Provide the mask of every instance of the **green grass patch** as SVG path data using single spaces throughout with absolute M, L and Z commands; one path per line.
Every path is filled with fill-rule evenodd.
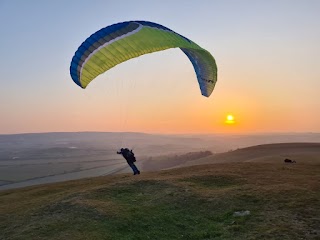
M 240 209 L 247 200 L 240 197 L 222 199 L 208 199 L 192 191 L 188 191 L 184 188 L 164 181 L 150 181 L 140 181 L 130 184 L 117 185 L 110 188 L 101 189 L 88 197 L 88 198 L 115 202 L 122 207 L 112 219 L 112 221 L 104 221 L 104 229 L 109 229 L 113 234 L 114 239 L 209 239 L 238 239 L 234 235 L 236 230 L 244 233 L 248 230 L 247 223 L 250 220 L 251 216 L 235 219 L 232 214 L 235 209 Z M 247 203 L 245 207 L 250 207 Z
M 244 173 L 240 178 L 235 174 L 222 170 L 220 175 L 215 173 L 202 175 L 203 171 L 190 177 L 186 177 L 185 173 L 170 179 L 158 175 L 118 178 L 108 182 L 101 178 L 95 182 L 82 182 L 72 188 L 64 189 L 62 185 L 34 188 L 11 194 L 1 194 L 0 239 L 103 239 L 129 240 L 133 239 L 153 239 L 157 240 L 168 239 L 236 239 L 319 239 L 320 209 L 318 202 L 320 198 L 319 183 L 313 179 L 318 175 L 313 175 L 309 177 L 305 174 L 308 169 L 301 171 L 297 170 L 291 179 L 280 174 L 273 173 L 273 166 L 269 170 L 259 169 L 266 174 L 246 173 L 247 165 L 238 171 Z M 234 212 L 249 210 L 250 215 L 242 216 L 234 216 Z
M 18 226 L 6 229 L 5 233 L 8 237 L 14 235 L 14 239 L 31 239 L 35 236 L 40 239 L 60 239 L 65 234 L 70 239 L 117 239 L 121 240 L 130 239 L 241 239 L 249 230 L 253 222 L 251 216 L 236 219 L 232 214 L 235 209 L 241 209 L 247 198 L 240 196 L 227 197 L 223 199 L 208 199 L 184 188 L 165 181 L 148 180 L 125 184 L 121 184 L 105 188 L 84 194 L 74 195 L 61 201 L 46 206 L 20 220 Z M 113 203 L 109 206 L 117 206 L 116 209 L 100 208 L 104 203 Z M 250 204 L 245 206 L 251 208 Z M 92 201 L 96 203 L 91 205 Z
M 241 178 L 228 175 L 205 175 L 203 176 L 194 176 L 186 178 L 181 179 L 180 181 L 184 182 L 188 182 L 193 184 L 197 186 L 208 188 L 224 188 L 231 187 L 243 184 L 243 180 L 239 180 Z

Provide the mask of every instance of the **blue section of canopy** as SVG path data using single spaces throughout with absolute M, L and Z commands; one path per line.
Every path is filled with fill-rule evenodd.
M 77 69 L 82 56 L 92 45 L 100 39 L 122 28 L 127 26 L 130 22 L 131 21 L 126 21 L 128 22 L 124 22 L 111 25 L 101 29 L 93 34 L 82 43 L 76 52 L 71 62 L 70 71 L 71 76 L 75 83 L 81 87 L 80 78 L 77 73 Z
M 203 69 L 205 69 L 205 66 L 203 66 L 200 64 L 202 63 L 196 60 L 200 58 L 194 52 L 194 51 L 187 49 L 183 48 L 185 49 L 181 49 L 186 55 L 188 57 L 194 68 L 197 78 L 201 92 L 201 94 L 207 97 L 208 97 L 207 85 L 205 83 L 202 79 Z

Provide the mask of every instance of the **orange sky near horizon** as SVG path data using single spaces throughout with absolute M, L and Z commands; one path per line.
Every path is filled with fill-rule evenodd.
M 311 116 L 309 111 L 304 111 L 303 105 L 299 105 L 298 99 L 286 95 L 280 91 L 274 91 L 273 95 L 264 95 L 255 88 L 251 88 L 250 85 L 241 85 L 246 79 L 226 74 L 221 66 L 216 88 L 209 98 L 201 96 L 192 68 L 188 62 L 184 62 L 188 70 L 184 72 L 171 66 L 173 60 L 168 59 L 168 55 L 175 55 L 173 52 L 159 57 L 165 62 L 161 68 L 147 72 L 141 73 L 133 72 L 137 79 L 125 79 L 118 76 L 123 67 L 119 66 L 110 75 L 103 75 L 84 90 L 72 85 L 66 90 L 59 93 L 68 96 L 68 91 L 76 93 L 76 98 L 57 107 L 53 100 L 42 113 L 40 118 L 35 118 L 38 108 L 41 108 L 42 102 L 33 102 L 39 107 L 31 109 L 22 109 L 15 113 L 16 117 L 9 124 L 15 125 L 16 132 L 81 131 L 125 131 L 155 133 L 220 133 L 233 134 L 269 132 L 303 132 L 314 131 L 318 126 L 319 115 L 315 112 Z M 138 61 L 134 66 L 153 64 L 151 55 Z M 236 122 L 232 125 L 224 123 L 228 114 L 234 115 Z M 148 81 L 155 70 L 157 75 L 152 81 Z M 147 91 L 151 88 L 156 88 L 155 92 Z M 162 68 L 166 67 L 168 71 L 164 73 Z M 23 125 L 18 123 L 23 117 Z M 264 79 L 260 85 L 264 86 Z M 234 83 L 236 78 L 239 84 Z M 282 96 L 287 98 L 281 101 Z M 301 119 L 302 115 L 306 119 Z

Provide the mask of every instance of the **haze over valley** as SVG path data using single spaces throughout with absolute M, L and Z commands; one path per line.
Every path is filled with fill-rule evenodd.
M 122 173 L 131 171 L 124 159 L 115 152 L 122 147 L 133 148 L 138 160 L 137 165 L 144 171 L 156 171 L 164 169 L 189 165 L 218 162 L 223 158 L 219 154 L 246 147 L 264 144 L 279 143 L 287 143 L 320 142 L 320 134 L 315 133 L 297 134 L 271 134 L 249 135 L 162 135 L 138 133 L 89 132 L 78 132 L 74 133 L 46 133 L 28 134 L 0 135 L 0 189 L 13 188 L 45 183 Z M 278 154 L 281 160 L 285 155 Z

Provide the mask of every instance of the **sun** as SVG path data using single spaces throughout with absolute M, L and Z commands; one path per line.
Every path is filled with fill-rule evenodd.
M 227 115 L 226 118 L 225 123 L 228 124 L 234 124 L 235 123 L 235 119 L 233 115 L 231 114 Z

